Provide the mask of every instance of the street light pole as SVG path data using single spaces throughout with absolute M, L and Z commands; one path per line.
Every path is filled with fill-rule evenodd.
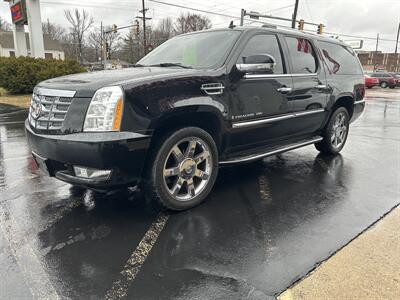
M 296 26 L 296 21 L 298 8 L 299 0 L 296 0 L 295 2 L 294 13 L 293 11 L 292 22 L 292 28 L 294 29 Z

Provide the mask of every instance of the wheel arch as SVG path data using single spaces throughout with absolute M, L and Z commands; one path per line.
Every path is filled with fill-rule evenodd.
M 347 110 L 349 114 L 349 118 L 350 120 L 354 112 L 354 100 L 355 102 L 354 96 L 350 93 L 345 93 L 340 95 L 336 98 L 336 100 L 332 106 L 331 112 L 330 115 L 331 116 L 334 111 L 339 107 L 345 107 Z

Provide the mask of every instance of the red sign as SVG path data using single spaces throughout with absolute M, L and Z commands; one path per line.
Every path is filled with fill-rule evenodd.
M 12 22 L 15 24 L 27 24 L 27 18 L 24 1 L 20 1 L 22 2 L 17 3 L 12 6 L 11 7 Z

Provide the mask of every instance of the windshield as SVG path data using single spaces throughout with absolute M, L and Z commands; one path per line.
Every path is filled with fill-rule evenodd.
M 167 41 L 155 49 L 150 53 L 139 61 L 137 65 L 149 66 L 153 65 L 170 66 L 176 65 L 176 64 L 194 68 L 212 68 L 221 66 L 240 33 L 240 31 L 230 30 L 222 30 L 220 31 L 210 31 L 178 36 Z

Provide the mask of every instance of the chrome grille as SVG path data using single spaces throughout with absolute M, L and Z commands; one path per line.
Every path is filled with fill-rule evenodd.
M 62 126 L 70 105 L 72 101 L 73 97 L 55 96 L 57 90 L 47 90 L 35 89 L 35 90 L 32 96 L 31 103 L 28 120 L 32 127 L 39 130 L 53 131 L 60 130 Z M 60 91 L 60 94 L 64 94 L 68 91 Z

